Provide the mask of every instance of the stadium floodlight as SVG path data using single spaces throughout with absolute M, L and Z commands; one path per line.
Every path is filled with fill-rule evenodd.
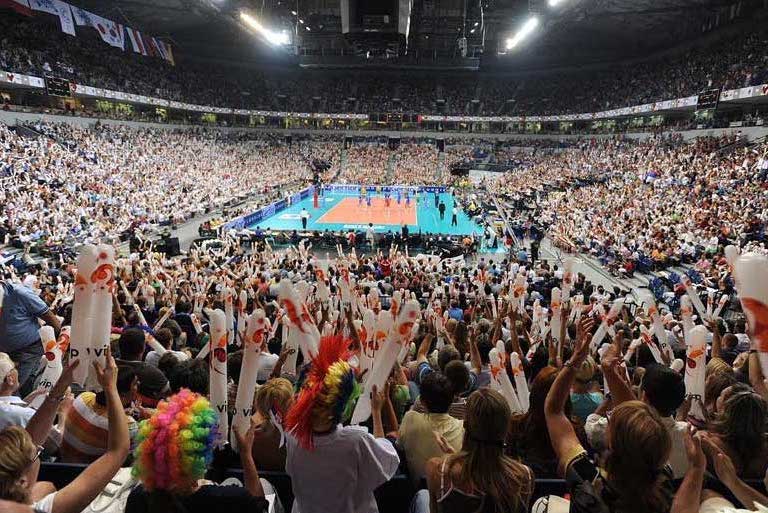
M 506 44 L 506 49 L 509 50 L 517 46 L 518 44 L 535 30 L 539 23 L 539 19 L 534 16 L 529 18 L 525 23 L 512 38 L 507 39 Z
M 289 36 L 287 32 L 276 32 L 269 30 L 263 26 L 261 24 L 258 20 L 249 14 L 241 10 L 240 15 L 240 19 L 249 27 L 264 37 L 267 41 L 269 43 L 273 45 L 285 45 L 289 44 Z

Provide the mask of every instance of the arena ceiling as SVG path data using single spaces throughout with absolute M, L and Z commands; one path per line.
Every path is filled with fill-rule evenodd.
M 413 0 L 410 35 L 405 48 L 400 49 L 400 58 L 418 58 L 428 66 L 430 60 L 460 58 L 457 42 L 462 35 L 467 38 L 468 56 L 477 58 L 490 67 L 515 68 L 545 67 L 615 61 L 639 56 L 670 47 L 708 31 L 742 20 L 762 4 L 759 0 L 563 0 L 554 9 L 548 5 L 549 0 Z M 172 41 L 180 53 L 201 58 L 218 58 L 237 61 L 248 60 L 296 63 L 296 53 L 354 56 L 357 43 L 341 33 L 340 0 L 72 0 L 77 5 Z M 272 28 L 286 28 L 299 43 L 299 50 L 286 48 L 279 50 L 256 38 L 237 22 L 237 12 L 247 8 Z M 504 41 L 534 12 L 542 22 L 531 39 L 512 52 L 504 52 Z

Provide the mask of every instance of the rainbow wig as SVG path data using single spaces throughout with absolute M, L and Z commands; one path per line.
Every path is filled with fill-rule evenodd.
M 349 341 L 340 336 L 321 338 L 318 353 L 307 370 L 298 397 L 288 412 L 285 421 L 286 430 L 294 435 L 302 446 L 310 451 L 313 447 L 313 425 L 315 420 L 322 421 L 329 419 L 335 424 L 350 417 L 355 402 L 362 390 L 357 382 L 354 370 L 346 360 L 352 355 L 348 350 Z
M 134 452 L 135 459 L 132 474 L 140 480 L 148 491 L 161 490 L 172 492 L 184 492 L 191 483 L 203 478 L 213 457 L 213 447 L 218 435 L 217 428 L 218 417 L 207 399 L 186 389 L 182 389 L 179 393 L 159 403 L 156 412 L 151 418 L 140 423 L 137 438 L 138 444 Z

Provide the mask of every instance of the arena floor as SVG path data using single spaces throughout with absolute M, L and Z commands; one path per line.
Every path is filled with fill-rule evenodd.
M 482 229 L 463 210 L 458 213 L 456 226 L 451 226 L 451 213 L 453 206 L 453 197 L 447 193 L 440 194 L 440 199 L 446 203 L 445 219 L 441 220 L 437 209 L 434 204 L 434 194 L 423 194 L 419 196 L 418 205 L 413 197 L 408 205 L 402 197 L 400 205 L 393 196 L 388 207 L 382 195 L 372 195 L 370 207 L 365 200 L 360 204 L 359 197 L 348 194 L 326 192 L 319 199 L 319 208 L 313 208 L 313 198 L 309 197 L 266 219 L 248 228 L 254 229 L 257 225 L 263 229 L 287 230 L 302 229 L 300 214 L 305 207 L 311 216 L 307 225 L 307 230 L 363 230 L 372 222 L 376 232 L 399 231 L 402 224 L 406 224 L 411 232 L 434 233 L 461 235 L 473 233 L 481 233 Z

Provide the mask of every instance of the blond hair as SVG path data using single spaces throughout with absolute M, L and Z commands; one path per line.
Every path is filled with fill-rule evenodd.
M 0 499 L 3 499 L 26 504 L 30 503 L 29 490 L 20 484 L 19 480 L 23 472 L 33 461 L 31 455 L 36 452 L 36 447 L 29 433 L 21 427 L 13 426 L 0 431 Z
M 2 382 L 10 373 L 15 367 L 15 364 L 7 353 L 0 352 L 0 382 Z
M 254 403 L 254 409 L 260 413 L 264 418 L 269 418 L 269 414 L 275 407 L 284 418 L 293 401 L 293 386 L 290 381 L 284 378 L 275 378 L 268 381 L 256 391 Z

